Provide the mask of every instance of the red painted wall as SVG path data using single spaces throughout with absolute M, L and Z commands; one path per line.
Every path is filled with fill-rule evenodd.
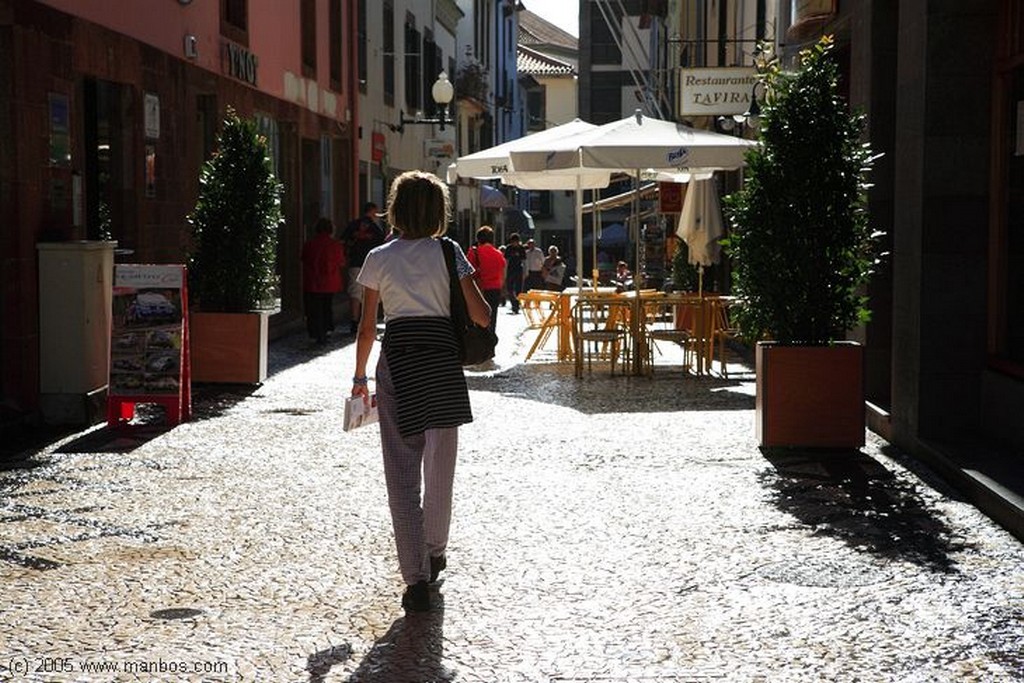
M 122 84 L 131 94 L 131 125 L 125 144 L 132 155 L 131 181 L 123 194 L 128 220 L 122 239 L 137 251 L 133 259 L 154 262 L 182 262 L 188 243 L 187 217 L 197 193 L 201 132 L 196 116 L 196 96 L 215 96 L 220 115 L 229 104 L 245 116 L 259 110 L 281 124 L 282 148 L 291 156 L 283 161 L 282 180 L 288 184 L 285 211 L 288 222 L 282 237 L 282 280 L 297 281 L 299 250 L 308 216 L 301 216 L 299 201 L 304 180 L 297 156 L 302 140 L 330 136 L 341 146 L 335 189 L 336 221 L 357 213 L 358 181 L 356 90 L 355 0 L 342 2 L 343 31 L 338 42 L 343 70 L 339 91 L 331 90 L 327 0 L 317 0 L 318 51 L 316 80 L 301 77 L 298 0 L 250 0 L 248 50 L 259 58 L 257 88 L 228 75 L 223 62 L 218 0 L 195 0 L 186 7 L 173 0 L 106 0 L 86 3 L 79 0 L 0 0 L 0 109 L 0 290 L 0 426 L 6 412 L 32 412 L 38 402 L 38 295 L 36 242 L 86 238 L 86 228 L 72 226 L 70 197 L 74 171 L 81 173 L 85 151 L 82 126 L 83 80 L 95 78 Z M 47 97 L 49 92 L 68 95 L 71 112 L 72 167 L 53 167 L 48 164 L 49 123 Z M 159 140 L 146 140 L 143 133 L 141 97 L 145 91 L 159 95 L 161 111 Z M 145 196 L 142 158 L 146 144 L 156 144 L 158 190 L 154 197 Z M 197 36 L 199 57 L 186 59 L 182 41 L 187 32 Z M 293 291 L 283 321 L 302 312 Z M 54 181 L 69 195 L 61 202 L 52 196 Z

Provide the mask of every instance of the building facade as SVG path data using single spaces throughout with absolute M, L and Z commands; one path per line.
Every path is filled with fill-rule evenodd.
M 526 130 L 525 99 L 517 71 L 516 49 L 520 14 L 525 7 L 514 0 L 457 0 L 465 18 L 459 25 L 457 70 L 455 80 L 455 115 L 457 119 L 456 148 L 458 156 L 469 154 L 522 136 Z M 479 183 L 471 180 L 460 180 L 453 189 L 456 217 L 453 235 L 466 246 L 472 242 L 477 228 L 486 223 L 499 223 L 501 211 L 484 207 Z
M 566 123 L 578 118 L 578 40 L 527 9 L 520 14 L 518 57 L 519 80 L 524 90 L 528 132 L 534 132 Z M 544 252 L 551 245 L 557 246 L 563 255 L 570 255 L 574 248 L 575 210 L 574 191 L 519 190 L 520 204 L 531 215 L 536 232 L 532 235 Z
M 360 199 L 384 206 L 390 181 L 403 171 L 417 169 L 444 175 L 444 170 L 454 157 L 456 131 L 450 106 L 445 110 L 446 124 L 421 122 L 439 120 L 441 111 L 432 97 L 432 87 L 442 72 L 454 83 L 458 61 L 457 30 L 466 17 L 454 0 L 384 0 L 380 2 L 358 0 L 360 118 L 358 124 Z
M 213 153 L 219 124 L 229 106 L 245 117 L 256 117 L 271 146 L 273 165 L 284 187 L 284 225 L 278 239 L 279 308 L 271 319 L 272 330 L 283 330 L 301 319 L 300 249 L 308 230 L 320 215 L 340 222 L 355 211 L 358 159 L 353 128 L 358 116 L 354 0 L 243 0 L 80 3 L 73 0 L 0 0 L 0 133 L 0 215 L 5 223 L 0 243 L 3 289 L 0 305 L 0 391 L 4 414 L 30 414 L 38 408 L 39 359 L 37 243 L 82 240 L 117 240 L 119 262 L 185 263 L 190 239 L 187 218 L 197 198 L 200 166 Z

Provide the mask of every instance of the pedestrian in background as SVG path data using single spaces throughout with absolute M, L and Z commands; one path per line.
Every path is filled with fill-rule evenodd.
M 506 259 L 494 245 L 494 232 L 491 227 L 484 225 L 476 233 L 476 245 L 471 247 L 467 256 L 470 263 L 475 269 L 474 276 L 486 302 L 491 308 L 490 321 L 489 326 L 492 332 L 496 332 L 496 320 L 502 296 L 502 285 L 505 279 Z
M 360 270 L 369 251 L 383 243 L 385 239 L 384 231 L 377 221 L 377 204 L 368 201 L 363 208 L 363 214 L 349 223 L 342 236 L 345 246 L 348 271 L 348 293 L 350 301 L 350 333 L 356 334 L 363 309 L 363 291 L 358 279 Z M 371 315 L 375 322 L 376 315 Z M 370 311 L 377 310 L 371 307 Z
M 329 331 L 334 329 L 333 314 L 333 302 L 335 294 L 342 289 L 342 270 L 345 266 L 345 258 L 342 243 L 333 236 L 334 226 L 330 219 L 322 217 L 315 223 L 314 236 L 303 245 L 301 257 L 305 315 L 308 335 L 318 345 L 325 344 Z
M 534 239 L 528 239 L 526 246 L 526 265 L 527 271 L 525 285 L 526 289 L 545 289 L 543 274 L 544 253 L 536 246 Z
M 505 246 L 504 253 L 506 261 L 506 292 L 509 299 L 513 315 L 519 313 L 519 304 L 518 295 L 524 291 L 526 251 L 521 243 L 519 234 L 514 232 L 509 235 L 508 242 Z
M 430 585 L 445 568 L 459 425 L 472 421 L 468 391 L 450 316 L 450 280 L 440 238 L 445 234 L 450 208 L 447 188 L 438 177 L 418 170 L 401 174 L 390 187 L 387 216 L 399 236 L 368 253 L 359 276 L 366 310 L 374 310 L 382 302 L 386 327 L 376 370 L 376 387 L 385 477 L 401 574 L 407 586 L 401 602 L 406 611 L 421 612 L 431 609 Z M 473 270 L 460 247 L 452 241 L 457 271 L 471 321 L 483 327 L 489 323 L 490 311 L 473 278 Z M 367 363 L 376 338 L 376 322 L 367 314 L 360 323 L 356 347 L 356 364 L 351 395 L 369 398 Z

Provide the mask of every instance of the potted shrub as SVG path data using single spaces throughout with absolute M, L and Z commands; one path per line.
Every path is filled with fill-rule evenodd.
M 193 241 L 189 264 L 189 288 L 198 311 L 190 315 L 190 334 L 192 379 L 199 382 L 260 383 L 267 377 L 267 334 L 270 299 L 274 284 L 278 229 L 282 221 L 281 188 L 273 173 L 266 141 L 259 133 L 255 121 L 242 119 L 230 108 L 218 137 L 217 153 L 202 166 L 198 202 L 189 218 Z
M 875 236 L 868 225 L 865 200 L 866 178 L 874 157 L 862 139 L 863 115 L 850 111 L 837 91 L 838 66 L 828 57 L 834 43 L 828 36 L 801 54 L 796 72 L 782 71 L 777 59 L 767 54 L 759 60 L 759 77 L 765 89 L 758 146 L 748 152 L 744 187 L 725 201 L 732 229 L 726 245 L 732 260 L 733 292 L 741 301 L 735 316 L 744 337 L 757 342 L 757 430 L 762 447 L 787 446 L 854 448 L 864 444 L 863 350 L 857 343 L 845 341 L 846 332 L 869 318 L 864 288 L 875 264 Z

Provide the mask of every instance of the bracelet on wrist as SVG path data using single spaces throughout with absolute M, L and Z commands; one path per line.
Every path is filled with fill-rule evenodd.
M 365 376 L 353 376 L 352 380 L 355 385 L 368 385 L 368 377 L 364 375 Z

